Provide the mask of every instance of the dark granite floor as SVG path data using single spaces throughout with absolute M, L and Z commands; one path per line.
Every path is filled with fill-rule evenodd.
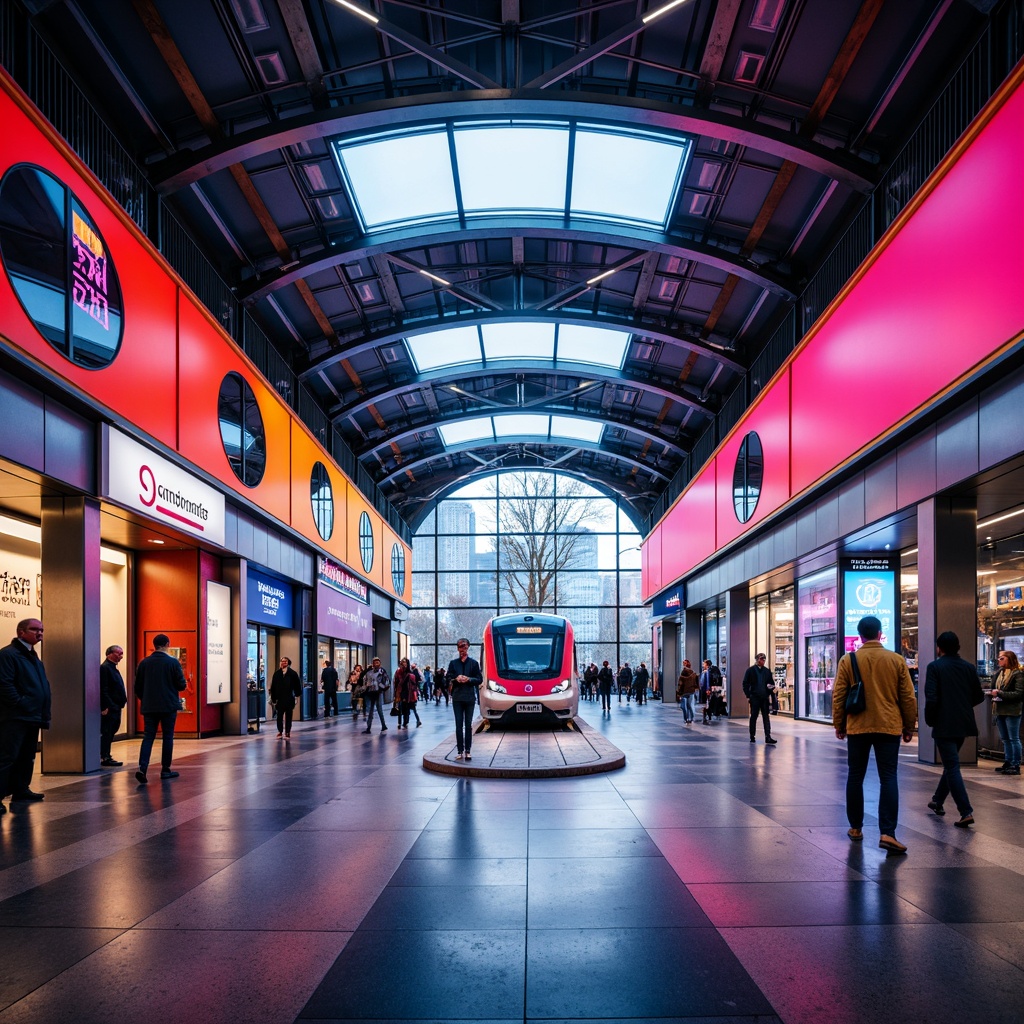
M 993 774 L 991 761 L 966 772 L 978 824 L 963 831 L 927 810 L 937 770 L 917 764 L 915 744 L 902 748 L 900 838 L 910 846 L 907 857 L 886 857 L 869 816 L 863 844 L 849 842 L 844 811 L 845 749 L 825 727 L 777 719 L 778 746 L 751 745 L 742 721 L 684 728 L 677 708 L 617 704 L 608 718 L 587 704 L 582 716 L 627 754 L 627 768 L 607 775 L 551 780 L 455 779 L 426 772 L 421 758 L 453 729 L 449 711 L 423 708 L 424 727 L 366 736 L 347 719 L 296 725 L 289 744 L 270 734 L 177 743 L 177 780 L 138 787 L 131 772 L 136 742 L 116 745 L 127 767 L 86 778 L 36 777 L 46 802 L 19 806 L 0 820 L 0 1022 L 200 1022 L 642 1022 L 834 1024 L 874 1021 L 1021 1024 L 1024 1012 L 1024 785 Z M 869 811 L 878 798 L 872 768 L 866 791 Z

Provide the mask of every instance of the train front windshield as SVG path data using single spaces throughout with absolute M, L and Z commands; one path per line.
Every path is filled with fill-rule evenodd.
M 497 673 L 500 678 L 511 680 L 539 680 L 550 679 L 561 673 L 564 644 L 564 633 L 522 635 L 515 633 L 496 632 L 494 639 L 494 649 Z

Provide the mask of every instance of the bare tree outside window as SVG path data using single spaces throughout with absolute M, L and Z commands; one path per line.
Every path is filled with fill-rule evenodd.
M 593 547 L 589 527 L 602 519 L 590 489 L 580 482 L 563 479 L 556 495 L 554 475 L 525 473 L 503 475 L 499 493 L 497 480 L 493 483 L 498 499 L 498 580 L 503 593 L 502 604 L 508 603 L 518 611 L 541 611 L 555 606 L 555 588 L 559 570 L 592 568 Z

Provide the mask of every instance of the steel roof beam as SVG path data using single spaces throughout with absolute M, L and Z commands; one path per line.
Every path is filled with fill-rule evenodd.
M 287 147 L 333 136 L 424 125 L 452 118 L 495 117 L 544 117 L 597 119 L 712 138 L 749 148 L 795 163 L 865 194 L 871 190 L 878 170 L 868 161 L 826 146 L 775 125 L 723 112 L 623 96 L 572 94 L 542 90 L 518 91 L 497 88 L 405 97 L 315 111 L 275 121 L 186 152 L 153 167 L 159 192 L 168 195 L 238 162 L 262 156 Z

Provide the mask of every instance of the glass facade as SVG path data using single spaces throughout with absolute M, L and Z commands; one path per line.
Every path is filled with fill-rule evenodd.
M 567 616 L 573 622 L 580 664 L 652 661 L 648 610 L 642 605 L 638 532 L 613 499 L 571 477 L 549 472 L 506 472 L 473 481 L 446 499 L 426 518 L 413 539 L 413 609 L 409 618 L 412 659 L 420 665 L 444 665 L 455 656 L 455 641 L 465 634 L 476 644 L 489 617 L 519 610 L 544 610 Z

